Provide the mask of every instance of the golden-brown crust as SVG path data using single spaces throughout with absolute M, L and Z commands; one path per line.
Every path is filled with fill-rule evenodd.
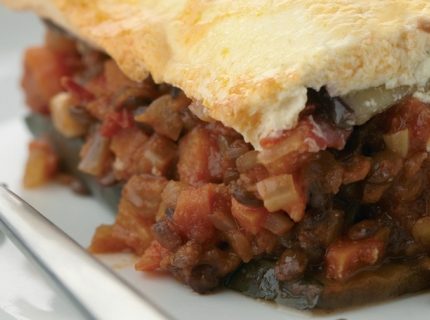
M 337 95 L 376 86 L 422 85 L 430 78 L 430 35 L 427 28 L 430 23 L 430 3 L 426 0 L 355 0 L 288 0 L 280 1 L 246 0 L 227 1 L 223 0 L 109 0 L 0 0 L 8 6 L 18 9 L 31 9 L 65 27 L 72 32 L 104 49 L 115 59 L 126 74 L 133 79 L 141 80 L 150 72 L 157 82 L 166 82 L 182 88 L 188 96 L 203 103 L 210 116 L 236 129 L 258 148 L 260 138 L 294 126 L 306 100 L 306 88 L 318 89 L 325 84 L 331 94 Z

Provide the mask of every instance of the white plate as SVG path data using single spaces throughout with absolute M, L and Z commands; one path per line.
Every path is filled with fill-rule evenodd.
M 29 42 L 36 43 L 41 39 L 41 28 L 34 18 L 8 13 L 0 7 L 0 98 L 0 181 L 6 184 L 83 246 L 88 246 L 94 230 L 99 224 L 113 222 L 114 216 L 107 208 L 90 198 L 76 196 L 68 189 L 54 184 L 32 191 L 23 190 L 20 183 L 27 152 L 26 146 L 30 137 L 21 119 L 15 116 L 22 114 L 24 109 L 21 102 L 21 94 L 17 85 L 20 71 L 19 62 L 23 45 Z M 178 283 L 167 273 L 142 273 L 134 271 L 135 258 L 125 255 L 110 255 L 101 258 L 128 281 L 144 292 L 151 300 L 177 319 L 191 320 L 202 319 L 256 319 L 301 319 L 310 315 L 280 308 L 251 299 L 227 290 L 221 290 L 216 293 L 204 296 L 193 293 L 190 289 Z M 71 305 L 60 297 L 56 293 L 38 272 L 4 235 L 0 233 L 0 319 L 80 319 L 79 315 Z M 375 306 L 371 306 L 346 312 L 336 313 L 316 317 L 322 319 L 391 319 L 426 319 L 430 309 L 430 294 L 419 294 Z

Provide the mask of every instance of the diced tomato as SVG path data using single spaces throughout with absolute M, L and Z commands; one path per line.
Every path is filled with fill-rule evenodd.
M 111 137 L 119 131 L 119 130 L 129 128 L 134 126 L 134 123 L 132 115 L 130 111 L 124 109 L 119 112 L 112 112 L 107 114 L 100 129 L 100 134 L 105 137 Z
M 262 226 L 261 225 L 265 220 L 268 214 L 267 208 L 262 207 L 258 207 L 248 206 L 240 203 L 233 198 L 232 199 L 232 215 L 236 219 L 240 226 L 246 229 L 252 233 L 255 234 L 259 232 Z
M 157 177 L 147 174 L 142 175 L 135 175 L 129 179 L 123 189 L 122 198 L 120 205 L 120 211 L 124 210 L 132 212 L 140 217 L 148 219 L 148 221 L 155 221 L 155 217 L 161 202 L 161 194 L 168 181 L 163 177 Z
M 122 239 L 118 238 L 113 235 L 113 226 L 106 225 L 102 225 L 97 228 L 95 233 L 92 239 L 91 245 L 89 246 L 88 251 L 92 253 L 102 253 L 115 252 L 119 252 L 129 247 L 127 245 Z
M 107 83 L 105 74 L 102 74 L 102 75 L 96 78 L 91 80 L 86 84 L 85 88 L 96 96 L 100 96 L 106 94 L 107 90 Z
M 199 188 L 193 188 L 191 187 L 182 191 L 178 199 L 177 206 L 173 216 L 173 220 L 178 226 L 181 232 L 183 232 L 189 240 L 194 240 L 199 243 L 208 243 L 214 240 L 216 236 L 216 230 L 209 217 L 212 212 L 214 203 L 216 196 L 216 186 L 211 184 L 207 184 L 203 187 Z
M 182 182 L 178 181 L 170 180 L 164 189 L 161 195 L 162 199 L 166 206 L 175 209 L 177 205 L 177 202 L 181 193 L 184 189 L 188 187 L 188 185 Z
M 139 161 L 138 168 L 138 172 L 143 173 L 150 173 L 157 176 L 169 176 L 174 168 L 175 163 L 177 158 L 177 148 L 176 144 L 169 139 L 162 136 L 156 133 L 154 133 L 142 147 L 143 152 L 138 153 Z
M 217 192 L 213 206 L 212 213 L 209 217 L 213 225 L 219 230 L 223 231 L 227 231 L 234 230 L 238 228 L 237 224 L 231 213 L 231 196 L 228 188 L 224 185 L 218 185 Z
M 324 119 L 312 115 L 300 120 L 295 128 L 284 132 L 279 136 L 274 138 L 270 137 L 265 138 L 260 141 L 263 151 L 259 154 L 258 158 L 261 163 L 265 165 L 272 174 L 292 173 L 303 163 L 307 161 L 312 153 L 329 148 L 343 149 L 346 141 L 352 130 L 338 128 Z
M 115 224 L 113 227 L 113 237 L 117 238 L 126 243 L 128 247 L 132 248 L 135 253 L 139 255 L 143 254 L 144 250 L 148 247 L 153 239 L 150 229 L 155 220 L 147 219 L 138 215 L 138 213 L 129 206 L 124 205 L 124 198 L 122 198 L 119 207 L 119 212 L 117 216 Z
M 307 151 L 319 151 L 317 150 L 312 150 L 317 147 L 320 150 L 329 147 L 340 149 L 343 147 L 351 131 L 346 129 L 339 128 L 328 122 L 327 120 L 311 115 L 300 120 L 295 128 L 285 131 L 280 135 L 276 137 L 268 137 L 264 138 L 260 141 L 261 145 L 264 149 L 270 149 L 276 147 L 278 148 L 280 143 L 287 144 L 287 141 L 297 141 L 296 137 L 302 137 L 302 148 Z
M 87 104 L 86 108 L 91 115 L 99 120 L 103 122 L 107 115 L 111 113 L 112 112 L 111 101 L 110 97 L 106 96 L 102 96 L 98 98 Z
M 89 91 L 85 88 L 77 83 L 70 77 L 62 77 L 61 80 L 61 84 L 72 96 L 77 102 L 82 104 L 86 104 L 90 102 L 95 99 L 95 98 L 94 94 Z
M 71 75 L 75 69 L 78 63 L 76 63 L 77 57 L 71 56 L 62 52 L 51 49 L 47 47 L 34 47 L 27 50 L 24 57 L 24 76 L 21 83 L 26 93 L 26 101 L 32 110 L 39 113 L 49 113 L 48 103 L 51 98 L 59 92 L 64 91 L 59 80 L 63 77 Z
M 253 245 L 252 249 L 254 255 L 258 255 L 263 253 L 267 253 L 267 254 L 271 253 L 274 248 L 279 244 L 277 235 L 265 229 L 261 229 L 260 232 L 255 235 L 253 241 Z
M 57 155 L 48 141 L 44 139 L 37 139 L 30 142 L 29 147 L 30 153 L 27 162 L 23 182 L 24 188 L 35 188 L 40 186 L 52 180 L 57 172 L 58 162 L 58 157 Z
M 110 147 L 110 149 L 115 155 L 115 161 L 113 165 L 113 169 L 115 176 L 118 180 L 128 179 L 132 177 L 132 175 L 138 173 L 138 165 L 144 144 L 148 140 L 148 136 L 136 127 L 133 127 L 119 130 L 116 134 L 112 136 Z
M 339 281 L 344 281 L 355 274 L 361 269 L 368 266 L 372 266 L 381 263 L 386 251 L 386 244 L 388 241 L 389 229 L 386 227 L 378 231 L 374 236 L 358 241 L 353 241 L 349 239 L 339 239 L 334 242 L 327 252 L 325 259 L 326 265 L 327 266 L 326 273 L 327 277 L 335 279 Z
M 160 267 L 160 263 L 162 260 L 165 254 L 170 251 L 166 249 L 157 241 L 153 240 L 150 245 L 145 251 L 140 260 L 135 266 L 135 270 L 145 271 L 154 270 Z
M 122 197 L 118 209 L 118 214 L 112 232 L 112 236 L 126 243 L 128 247 L 132 248 L 137 255 L 142 255 L 154 238 L 151 233 L 151 227 L 155 222 L 155 216 L 161 201 L 160 194 L 167 182 L 164 178 L 160 178 L 147 175 L 136 175 L 129 180 L 124 186 L 122 192 Z
M 223 171 L 220 165 L 222 156 L 216 137 L 211 136 L 210 131 L 198 126 L 190 132 L 179 141 L 179 157 L 178 170 L 181 180 L 196 187 L 200 186 L 206 183 L 214 183 L 221 182 L 223 178 Z
M 107 138 L 111 137 L 121 130 L 121 125 L 117 122 L 121 121 L 121 114 L 118 112 L 111 112 L 113 113 L 108 113 L 105 119 L 104 120 L 102 125 L 100 129 L 100 133 L 103 137 L 107 137 Z
M 430 137 L 430 111 L 429 104 L 422 102 L 417 99 L 411 98 L 391 109 L 387 112 L 388 114 L 382 121 L 383 128 L 387 131 L 392 132 L 398 132 L 405 129 L 409 129 L 409 151 L 412 153 L 418 151 L 428 151 L 423 149 Z

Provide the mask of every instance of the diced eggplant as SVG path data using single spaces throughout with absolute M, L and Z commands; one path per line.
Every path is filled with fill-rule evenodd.
M 391 106 L 401 101 L 406 97 L 411 95 L 416 89 L 416 87 L 403 86 L 391 89 L 388 89 L 383 86 L 380 86 L 348 93 L 348 94 L 341 97 L 343 102 L 355 111 L 349 118 L 351 120 L 357 125 L 363 124 L 366 121 L 376 113 L 387 109 Z
M 239 267 L 234 273 L 227 278 L 224 285 L 229 288 L 255 298 L 263 299 L 272 301 L 278 304 L 301 309 L 313 309 L 317 304 L 320 294 L 323 289 L 323 284 L 315 279 L 305 276 L 295 280 L 289 281 L 281 281 L 277 279 L 274 273 L 275 261 L 261 259 L 252 261 Z
M 326 107 L 329 115 L 335 124 L 339 127 L 345 128 L 354 125 L 360 125 L 364 123 L 376 114 L 381 112 L 411 96 L 419 88 L 416 86 L 402 86 L 388 89 L 384 86 L 380 86 L 349 92 L 348 94 L 337 97 L 331 97 L 324 87 L 318 94 L 320 99 Z M 422 89 L 425 93 L 430 87 L 430 83 L 427 83 Z
M 66 138 L 56 131 L 48 117 L 33 113 L 25 117 L 26 123 L 31 133 L 36 137 L 45 136 L 51 142 L 60 158 L 60 168 L 70 173 L 82 181 L 95 197 L 100 200 L 116 213 L 121 194 L 122 185 L 117 185 L 110 187 L 103 187 L 98 184 L 95 178 L 78 170 L 77 168 L 80 161 L 79 152 L 84 143 L 83 139 L 77 138 Z

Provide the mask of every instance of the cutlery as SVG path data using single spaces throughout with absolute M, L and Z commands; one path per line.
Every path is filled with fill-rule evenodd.
M 154 305 L 141 293 L 136 289 L 128 284 L 120 277 L 90 254 L 78 244 L 36 210 L 14 193 L 0 183 L 0 228 L 23 253 L 38 266 L 48 278 L 78 310 L 85 319 L 125 319 L 129 320 L 136 319 L 150 319 L 159 320 L 172 318 Z

